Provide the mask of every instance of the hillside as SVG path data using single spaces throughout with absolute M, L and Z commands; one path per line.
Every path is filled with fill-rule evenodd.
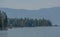
M 29 10 L 21 9 L 17 9 L 5 8 L 0 8 L 0 10 L 2 10 L 6 12 L 9 18 L 19 18 L 23 17 L 32 18 L 43 18 L 44 17 L 46 19 L 50 19 L 51 20 L 53 24 L 60 24 L 60 7 L 54 7 L 52 8 L 46 8 L 35 10 Z

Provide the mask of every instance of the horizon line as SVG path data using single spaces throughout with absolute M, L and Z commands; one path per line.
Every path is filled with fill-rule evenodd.
M 60 7 L 60 6 L 56 6 L 58 7 L 47 7 L 43 8 L 33 9 L 20 9 L 23 10 L 38 10 L 43 9 L 54 8 Z M 1 8 L 13 9 L 17 9 L 20 10 L 18 8 L 14 8 L 6 7 L 0 7 Z

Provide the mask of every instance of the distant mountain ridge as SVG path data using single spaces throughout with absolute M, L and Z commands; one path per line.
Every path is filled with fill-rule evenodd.
M 53 7 L 51 8 L 46 8 L 35 10 L 29 10 L 21 9 L 17 9 L 5 8 L 0 8 L 0 10 L 5 11 L 7 14 L 9 18 L 22 18 L 20 17 L 24 18 L 22 17 L 33 18 L 43 18 L 44 17 L 46 19 L 50 19 L 51 20 L 53 24 L 60 24 L 60 7 Z

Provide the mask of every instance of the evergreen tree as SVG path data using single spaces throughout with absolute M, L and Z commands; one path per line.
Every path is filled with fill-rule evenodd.
M 7 16 L 5 12 L 4 11 L 0 11 L 0 27 L 1 29 L 5 29 L 7 26 L 7 21 L 8 23 L 7 19 Z

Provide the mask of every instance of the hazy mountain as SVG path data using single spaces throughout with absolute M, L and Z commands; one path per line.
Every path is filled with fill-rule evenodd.
M 54 7 L 52 8 L 45 8 L 37 10 L 29 10 L 21 9 L 17 9 L 5 8 L 0 8 L 0 10 L 2 10 L 6 12 L 9 18 L 17 18 L 25 17 L 29 18 L 27 17 L 32 18 L 43 18 L 44 17 L 46 19 L 50 19 L 51 20 L 53 24 L 60 24 L 60 7 Z

